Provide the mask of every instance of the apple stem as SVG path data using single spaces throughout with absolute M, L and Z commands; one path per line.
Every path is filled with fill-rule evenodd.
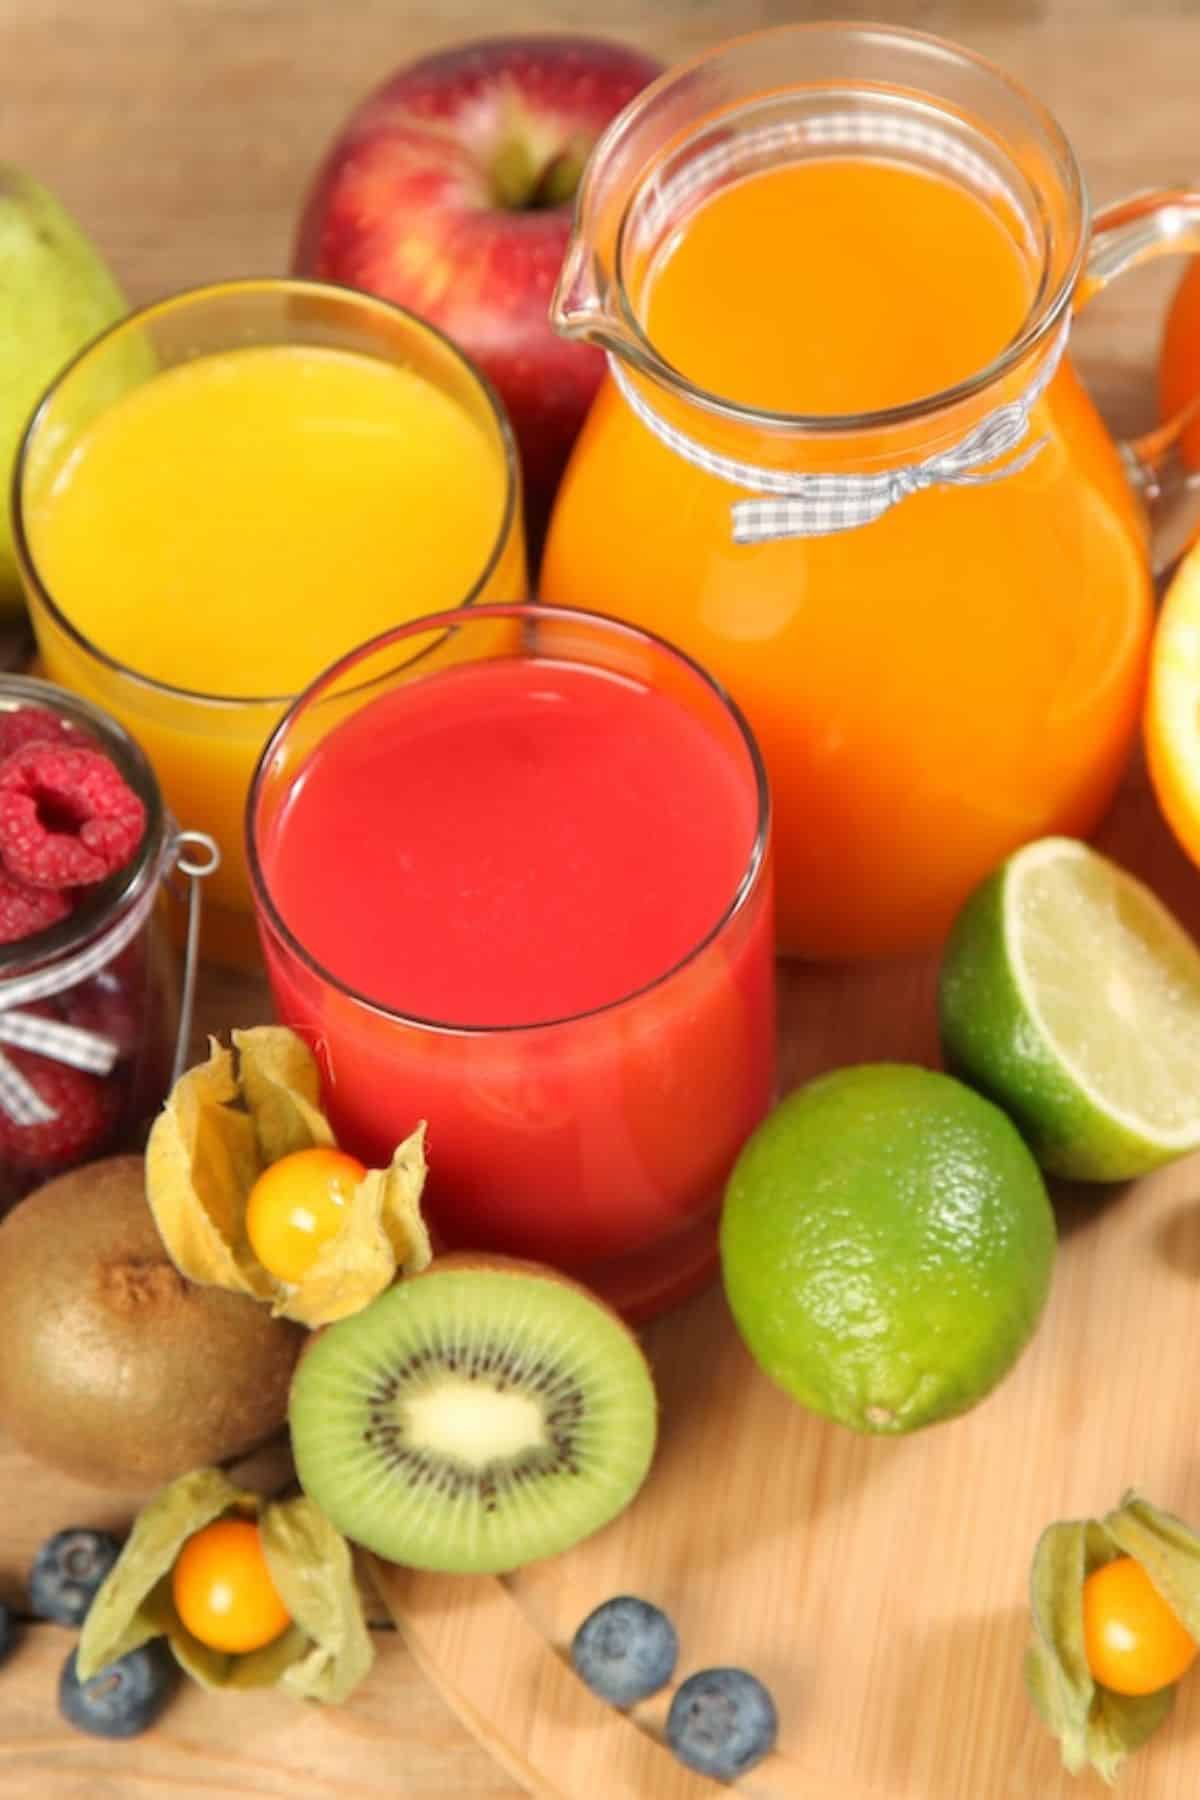
M 542 171 L 529 204 L 540 209 L 550 209 L 564 204 L 573 199 L 583 173 L 586 156 L 577 150 L 564 150 L 552 158 Z
M 503 144 L 492 161 L 490 173 L 493 204 L 505 210 L 518 211 L 549 210 L 564 204 L 573 197 L 582 173 L 585 157 L 576 149 L 566 149 L 552 156 L 549 161 L 539 168 L 526 145 L 514 137 Z
M 525 210 L 537 186 L 538 173 L 527 146 L 515 138 L 510 138 L 501 146 L 492 163 L 490 171 L 493 203 L 505 210 Z

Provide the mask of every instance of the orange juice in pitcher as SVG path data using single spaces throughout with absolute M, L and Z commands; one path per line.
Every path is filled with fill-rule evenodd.
M 1087 833 L 1099 820 L 1123 769 L 1140 706 L 1152 609 L 1146 521 L 1123 460 L 1065 357 L 1072 307 L 1129 263 L 1169 245 L 1164 203 L 1149 197 L 1089 233 L 1082 183 L 1067 140 L 1041 106 L 984 62 L 918 33 L 841 25 L 787 28 L 740 40 L 665 77 L 626 109 L 594 154 L 555 308 L 560 328 L 604 345 L 611 371 L 570 463 L 551 525 L 541 583 L 545 599 L 621 614 L 660 632 L 704 663 L 746 711 L 764 752 L 775 796 L 780 948 L 809 956 L 879 955 L 935 944 L 971 887 L 1016 844 L 1049 832 Z

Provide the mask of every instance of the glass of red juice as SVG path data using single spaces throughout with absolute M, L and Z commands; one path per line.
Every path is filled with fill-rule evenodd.
M 659 637 L 604 616 L 531 604 L 469 607 L 417 620 L 371 641 L 320 676 L 290 708 L 264 750 L 249 795 L 246 839 L 257 918 L 278 1016 L 312 1045 L 322 1070 L 325 1104 L 340 1145 L 379 1167 L 420 1119 L 428 1122 L 427 1216 L 444 1247 L 500 1252 L 554 1264 L 588 1284 L 635 1320 L 666 1308 L 711 1277 L 722 1188 L 739 1148 L 773 1101 L 774 983 L 768 789 L 759 753 L 741 713 L 703 669 Z

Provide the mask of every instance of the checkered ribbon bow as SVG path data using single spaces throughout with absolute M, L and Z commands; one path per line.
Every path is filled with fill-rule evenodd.
M 0 1043 L 15 1046 L 92 1073 L 109 1074 L 119 1054 L 119 1047 L 110 1037 L 20 1009 L 27 1004 L 66 991 L 103 970 L 141 931 L 157 898 L 158 882 L 151 881 L 136 903 L 109 930 L 77 952 L 42 969 L 0 980 Z M 0 1051 L 0 1110 L 19 1126 L 47 1123 L 57 1114 L 14 1063 Z
M 1068 325 L 1064 325 L 1033 380 L 1021 395 L 990 413 L 954 446 L 920 462 L 875 474 L 823 474 L 786 472 L 752 464 L 714 452 L 670 424 L 656 412 L 613 356 L 608 365 L 618 390 L 639 420 L 668 448 L 695 467 L 760 498 L 735 502 L 731 508 L 733 541 L 741 545 L 834 534 L 871 524 L 909 496 L 928 488 L 985 485 L 1008 478 L 1028 466 L 1047 444 L 1044 437 L 1020 449 L 1028 434 L 1032 409 L 1055 374 L 1066 348 Z

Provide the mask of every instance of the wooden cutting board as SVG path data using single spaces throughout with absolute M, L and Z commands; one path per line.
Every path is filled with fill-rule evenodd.
M 967 1417 L 900 1440 L 867 1440 L 809 1415 L 765 1380 L 741 1346 L 717 1289 L 645 1331 L 661 1399 L 661 1445 L 649 1482 L 624 1517 L 570 1554 L 505 1579 L 462 1579 L 380 1569 L 379 1588 L 418 1662 L 482 1742 L 530 1792 L 563 1800 L 685 1800 L 729 1790 L 687 1774 L 661 1744 L 669 1693 L 624 1715 L 595 1700 L 571 1672 L 564 1653 L 576 1626 L 596 1603 L 624 1591 L 659 1602 L 676 1621 L 682 1645 L 679 1677 L 712 1663 L 742 1663 L 774 1691 L 782 1723 L 778 1751 L 737 1785 L 752 1800 L 1061 1800 L 1106 1792 L 1099 1780 L 1067 1778 L 1022 1689 L 1027 1573 L 1037 1534 L 1052 1518 L 1105 1512 L 1133 1484 L 1167 1508 L 1200 1523 L 1200 1411 L 1195 1374 L 1200 1306 L 1200 1156 L 1123 1189 L 1058 1188 L 1060 1247 L 1051 1301 L 1035 1341 L 1001 1388 Z M 782 974 L 785 1082 L 843 1063 L 891 1057 L 936 1061 L 932 963 L 869 969 L 788 969 Z M 1152 882 L 1192 929 L 1200 933 L 1200 878 L 1168 841 L 1139 774 L 1132 778 L 1100 843 Z M 1200 1787 L 1200 1674 L 1183 1686 L 1173 1720 L 1127 1767 L 1123 1800 L 1193 1800 Z

